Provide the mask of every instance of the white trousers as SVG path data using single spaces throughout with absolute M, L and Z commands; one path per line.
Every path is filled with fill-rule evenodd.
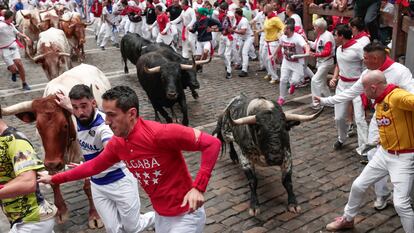
M 112 39 L 114 43 L 118 43 L 118 30 L 117 28 L 110 25 L 106 22 L 102 24 L 100 30 L 98 37 L 98 41 L 97 42 L 98 46 L 105 46 L 109 40 L 110 39 Z
M 292 85 L 296 85 L 297 84 L 302 80 L 304 71 L 303 69 L 303 65 L 300 63 L 296 63 L 295 66 L 297 67 L 296 69 L 284 67 L 282 63 L 281 71 L 280 86 L 279 84 L 280 92 L 280 97 L 284 99 L 286 98 L 288 90 L 287 91 L 288 83 Z
M 171 217 L 161 216 L 156 213 L 155 216 L 155 232 L 158 233 L 202 233 L 205 225 L 206 217 L 204 207 L 200 207 L 200 208 L 193 212 L 194 213 L 189 213 L 178 216 Z
M 264 68 L 265 66 L 268 75 L 270 75 L 272 80 L 278 80 L 279 78 L 278 74 L 277 76 L 276 65 L 276 61 L 272 58 L 276 52 L 276 48 L 279 46 L 279 42 L 277 41 L 274 41 L 270 42 L 264 42 L 264 44 L 263 48 L 261 52 L 261 56 L 263 60 Z
M 331 95 L 330 92 L 329 88 L 327 84 L 327 76 L 329 72 L 334 66 L 333 64 L 325 64 L 327 65 L 322 65 L 317 68 L 317 71 L 312 78 L 311 83 L 311 90 L 312 96 L 327 97 Z M 314 99 L 313 101 L 313 105 L 316 106 L 317 104 Z
M 140 201 L 137 181 L 131 174 L 127 173 L 125 177 L 115 182 L 105 185 L 97 185 L 91 182 L 93 200 L 98 213 L 102 219 L 107 233 L 133 233 L 140 232 L 153 225 L 155 220 L 155 213 L 151 211 L 144 214 L 140 214 Z
M 53 218 L 43 221 L 32 223 L 18 223 L 14 224 L 9 233 L 54 233 L 53 229 L 55 224 L 55 219 L 53 216 Z
M 394 206 L 400 218 L 403 228 L 406 233 L 414 233 L 414 212 L 410 204 L 410 193 L 413 187 L 414 175 L 414 153 L 408 153 L 396 155 L 389 153 L 381 147 L 379 147 L 372 159 L 366 166 L 362 172 L 353 183 L 347 204 L 344 210 L 344 216 L 349 220 L 353 219 L 357 214 L 365 193 L 369 186 L 388 175 L 390 176 L 394 191 L 393 196 L 393 200 Z
M 94 35 L 97 36 L 98 36 L 100 29 L 101 25 L 101 21 L 100 17 L 94 17 L 94 22 L 92 28 L 93 26 Z
M 368 137 L 368 125 L 365 119 L 365 112 L 363 108 L 362 101 L 360 96 L 359 96 L 352 100 L 354 110 L 354 114 L 355 122 L 357 126 L 358 142 L 359 148 L 356 150 L 359 151 L 367 143 Z M 338 140 L 343 143 L 347 140 L 347 133 L 348 125 L 347 127 L 348 106 L 349 102 L 342 102 L 344 103 L 335 104 L 334 107 L 335 117 L 335 121 L 338 133 Z M 336 95 L 344 91 L 352 86 L 355 82 L 344 82 L 340 80 L 336 89 Z
M 236 56 L 240 54 L 241 54 L 242 60 L 242 71 L 246 72 L 248 71 L 249 57 L 249 52 L 254 40 L 254 38 L 253 36 L 249 36 L 249 37 L 242 39 L 239 40 L 240 44 L 239 45 L 239 49 L 238 54 L 235 54 Z
M 259 49 L 258 53 L 259 63 L 259 67 L 260 69 L 265 68 L 264 61 L 263 52 L 265 44 L 266 43 L 264 39 L 264 35 L 263 33 L 258 36 L 260 36 L 259 43 Z
M 235 51 L 235 45 L 234 40 L 230 40 L 227 36 L 222 36 L 221 41 L 223 42 L 219 45 L 222 46 L 223 46 L 224 52 L 224 63 L 226 68 L 226 72 L 229 73 L 233 72 L 232 71 L 232 67 L 231 64 L 233 51 Z
M 196 52 L 196 46 L 195 48 L 196 40 L 196 35 L 192 33 L 187 31 L 186 34 L 186 40 L 182 41 L 182 56 L 185 58 L 190 58 L 190 56 L 195 54 Z M 178 34 L 178 35 L 181 41 L 182 34 Z

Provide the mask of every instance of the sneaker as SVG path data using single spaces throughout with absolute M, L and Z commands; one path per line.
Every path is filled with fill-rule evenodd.
M 23 83 L 22 87 L 24 91 L 25 90 L 28 91 L 26 90 L 31 90 L 30 86 L 26 83 Z
M 277 101 L 277 102 L 281 107 L 285 102 L 285 100 L 281 97 L 279 97 Z
M 294 94 L 295 90 L 295 85 L 291 84 L 289 90 L 289 94 L 292 94 L 290 95 Z
M 353 123 L 349 125 L 347 132 L 347 137 L 352 137 L 356 135 L 357 133 L 355 123 L 354 125 Z
M 343 143 L 338 140 L 333 144 L 333 148 L 336 150 L 341 150 L 343 147 Z
M 226 79 L 231 79 L 232 77 L 231 73 L 227 72 L 226 73 Z
M 391 200 L 392 196 L 392 195 L 391 191 L 388 195 L 384 196 L 377 197 L 375 202 L 374 203 L 374 208 L 377 210 L 382 210 L 386 208 L 388 204 L 388 200 Z
M 275 84 L 279 83 L 279 80 L 275 79 L 271 79 L 273 80 L 269 81 L 270 84 Z
M 266 75 L 266 77 L 265 75 L 263 79 L 266 80 L 270 80 L 271 79 L 271 75 Z
M 361 164 L 364 165 L 368 164 L 369 161 L 366 155 L 362 155 L 362 157 L 360 161 Z
M 104 46 L 100 46 L 101 50 L 105 50 L 105 47 Z
M 242 77 L 248 77 L 248 73 L 245 71 L 241 71 L 241 73 L 237 76 Z
M 330 223 L 326 225 L 326 230 L 331 231 L 335 231 L 347 229 L 354 228 L 354 220 L 348 222 L 344 216 L 342 216 L 340 217 L 335 218 L 335 221 Z
M 11 78 L 12 81 L 15 82 L 17 81 L 17 73 L 12 73 Z

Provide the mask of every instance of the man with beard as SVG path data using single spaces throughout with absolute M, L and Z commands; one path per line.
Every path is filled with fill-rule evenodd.
M 128 170 L 123 162 L 119 162 L 100 173 L 91 177 L 91 185 L 93 201 L 98 212 L 104 223 L 107 232 L 123 232 L 134 233 L 142 231 L 154 224 L 155 215 L 153 211 L 140 215 L 140 202 L 137 181 Z M 62 107 L 73 113 L 76 118 L 77 124 L 77 136 L 83 156 L 86 161 L 93 159 L 99 155 L 113 135 L 112 130 L 105 123 L 105 114 L 97 109 L 97 105 L 92 92 L 88 86 L 80 84 L 73 87 L 69 93 L 69 97 L 65 96 L 61 94 L 57 94 L 58 98 L 57 103 Z

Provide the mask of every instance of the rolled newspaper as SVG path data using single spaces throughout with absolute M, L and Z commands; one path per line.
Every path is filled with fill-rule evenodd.
M 294 54 L 296 55 L 291 55 L 291 58 L 294 59 L 304 58 L 309 56 L 309 54 Z

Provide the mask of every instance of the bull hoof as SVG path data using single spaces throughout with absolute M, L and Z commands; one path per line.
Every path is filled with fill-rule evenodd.
M 65 222 L 69 219 L 69 215 L 67 211 L 64 213 L 60 213 L 58 210 L 58 213 L 56 215 L 56 220 L 58 224 L 63 224 Z
M 301 207 L 299 205 L 295 204 L 289 204 L 288 207 L 288 211 L 293 213 L 297 214 L 301 212 Z
M 92 229 L 98 229 L 103 227 L 104 225 L 101 219 L 96 217 L 93 217 L 89 219 L 88 224 L 89 228 Z
M 250 208 L 249 211 L 249 215 L 252 216 L 256 216 L 260 213 L 260 209 L 258 208 L 252 209 L 254 208 Z
M 193 93 L 192 91 L 192 96 L 194 99 L 198 99 L 199 98 L 199 94 L 195 91 Z

